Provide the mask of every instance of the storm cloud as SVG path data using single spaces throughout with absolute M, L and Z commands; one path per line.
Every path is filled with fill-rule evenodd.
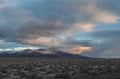
M 120 1 L 118 0 L 114 1 L 114 0 L 85 0 L 30 0 L 26 0 L 22 1 L 18 0 L 5 0 L 3 1 L 1 0 L 0 6 L 0 38 L 4 39 L 4 41 L 9 42 L 17 43 L 25 45 L 39 46 L 46 47 L 58 47 L 63 48 L 69 50 L 74 49 L 76 46 L 78 50 L 78 48 L 84 46 L 82 47 L 94 50 L 92 52 L 97 52 L 96 48 L 99 47 L 99 51 L 101 51 L 102 56 L 104 52 L 104 56 L 108 51 L 109 56 L 113 54 L 114 50 L 110 50 L 116 48 L 114 52 L 118 52 L 120 47 L 118 37 L 119 39 L 119 31 L 111 32 L 108 25 L 108 29 L 103 32 L 104 31 L 95 30 L 100 27 L 102 27 L 99 25 L 107 25 L 114 24 L 112 25 L 119 23 L 120 15 L 120 7 L 119 5 Z M 110 37 L 114 37 L 116 39 L 114 39 Z M 104 30 L 105 26 L 102 30 Z M 91 52 L 91 51 L 87 51 L 87 52 Z M 89 55 L 88 53 L 86 54 Z

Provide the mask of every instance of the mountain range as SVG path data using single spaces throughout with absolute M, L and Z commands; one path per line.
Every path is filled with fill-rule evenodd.
M 60 50 L 56 48 L 49 48 L 45 49 L 38 49 L 34 50 L 28 49 L 18 52 L 16 52 L 8 51 L 10 52 L 6 51 L 0 53 L 0 57 L 30 57 L 43 58 L 90 58 L 88 57 L 75 54 L 73 54 L 66 52 Z

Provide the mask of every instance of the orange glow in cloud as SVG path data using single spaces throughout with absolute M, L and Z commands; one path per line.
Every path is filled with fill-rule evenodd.
M 89 24 L 85 24 L 83 25 L 83 29 L 87 32 L 92 32 L 92 31 L 95 26 L 94 24 L 90 23 Z
M 32 45 L 36 45 L 49 46 L 54 46 L 58 45 L 56 46 L 60 45 L 60 44 L 57 39 L 48 37 L 40 37 L 38 38 L 37 38 L 33 39 L 35 38 L 27 39 L 22 40 L 23 43 L 31 44 Z
M 70 52 L 73 54 L 80 54 L 84 52 L 88 52 L 92 50 L 92 47 L 82 46 L 76 46 L 72 48 L 71 47 Z

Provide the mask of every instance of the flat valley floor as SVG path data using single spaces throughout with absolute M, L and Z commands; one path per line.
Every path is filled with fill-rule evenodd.
M 0 79 L 120 79 L 120 59 L 51 59 L 33 58 L 0 58 Z

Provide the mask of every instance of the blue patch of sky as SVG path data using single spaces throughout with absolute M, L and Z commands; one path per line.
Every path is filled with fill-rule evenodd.
M 96 26 L 94 30 L 96 31 L 100 31 L 111 30 L 116 29 L 120 29 L 120 21 L 119 23 L 113 24 L 101 24 L 97 25 L 97 28 Z

